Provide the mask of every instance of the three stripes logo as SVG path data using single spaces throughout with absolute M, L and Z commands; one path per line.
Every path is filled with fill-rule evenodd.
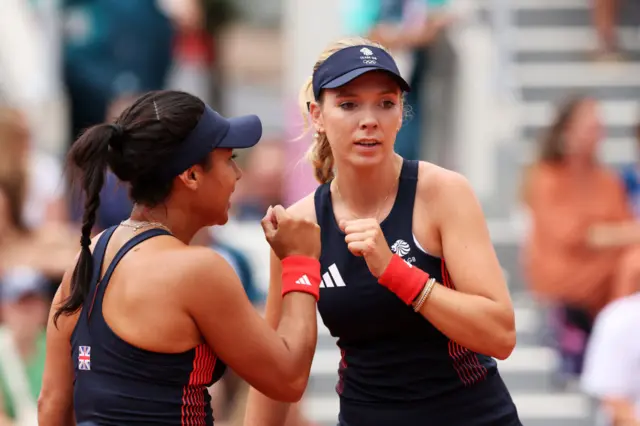
M 321 283 L 320 288 L 346 287 L 346 284 L 343 279 L 336 265 L 332 263 L 332 265 L 328 267 L 328 271 L 323 274 Z
M 294 282 L 297 284 L 311 286 L 310 280 L 309 279 L 307 275 L 306 274 L 302 276 L 297 280 Z

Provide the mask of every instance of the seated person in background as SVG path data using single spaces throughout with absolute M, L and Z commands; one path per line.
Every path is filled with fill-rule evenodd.
M 640 292 L 612 303 L 603 310 L 596 320 L 591 339 L 587 348 L 581 383 L 584 391 L 599 400 L 603 421 L 598 426 L 640 426 L 640 339 L 637 334 L 640 327 Z
M 630 212 L 622 183 L 618 177 L 599 163 L 596 157 L 596 150 L 602 136 L 596 100 L 580 97 L 569 101 L 563 106 L 542 143 L 540 159 L 527 173 L 524 189 L 524 200 L 530 214 L 532 228 L 525 242 L 522 254 L 523 265 L 530 288 L 537 297 L 558 307 L 556 314 L 559 320 L 558 343 L 562 357 L 564 374 L 571 376 L 579 375 L 582 368 L 582 358 L 593 320 L 600 310 L 611 301 L 634 292 L 640 275 L 640 252 L 635 245 L 640 243 L 640 228 Z
M 27 268 L 47 278 L 50 282 L 51 296 L 59 283 L 64 271 L 76 256 L 79 246 L 77 238 L 71 238 L 68 229 L 64 227 L 51 227 L 51 232 L 44 232 L 32 231 L 24 225 L 22 213 L 25 181 L 22 175 L 14 173 L 7 176 L 0 172 L 0 281 L 5 274 L 10 274 L 12 270 Z
M 36 425 L 37 399 L 41 388 L 45 357 L 45 328 L 50 302 L 50 298 L 47 280 L 34 269 L 23 267 L 17 267 L 5 272 L 0 279 L 0 296 L 3 323 L 0 327 L 0 406 L 0 425 Z
M 24 196 L 25 207 L 22 212 L 24 224 L 31 229 L 37 229 L 53 223 L 57 226 L 68 218 L 63 170 L 58 160 L 32 145 L 30 132 L 24 115 L 17 109 L 6 107 L 0 107 L 0 168 L 4 170 L 11 169 L 17 173 L 23 173 L 25 181 Z

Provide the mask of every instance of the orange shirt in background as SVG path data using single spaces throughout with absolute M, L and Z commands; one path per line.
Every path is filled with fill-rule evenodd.
M 565 165 L 541 164 L 533 167 L 528 176 L 525 189 L 525 200 L 529 207 L 532 229 L 523 247 L 522 258 L 525 275 L 532 291 L 542 299 L 574 306 L 595 314 L 610 300 L 613 278 L 621 252 L 620 248 L 592 248 L 587 243 L 588 229 L 597 224 L 628 221 L 632 219 L 622 183 L 615 174 L 603 167 L 596 166 L 578 176 Z

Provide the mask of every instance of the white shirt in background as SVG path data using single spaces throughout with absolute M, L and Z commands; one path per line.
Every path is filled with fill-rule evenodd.
M 637 419 L 640 419 L 640 292 L 636 294 L 614 302 L 605 308 L 597 317 L 587 350 L 581 381 L 582 387 L 585 392 L 598 399 L 613 398 L 625 399 L 634 404 Z M 606 425 L 611 423 L 606 420 L 600 424 Z

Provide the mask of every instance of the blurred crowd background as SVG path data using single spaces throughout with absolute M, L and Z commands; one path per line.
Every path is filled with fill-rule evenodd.
M 169 87 L 194 93 L 227 116 L 254 112 L 264 120 L 264 141 L 238 158 L 245 173 L 232 200 L 233 216 L 228 226 L 205 230 L 193 241 L 223 253 L 239 274 L 251 301 L 261 310 L 268 284 L 268 249 L 258 222 L 270 204 L 289 204 L 316 188 L 312 171 L 302 158 L 311 140 L 303 134 L 296 96 L 321 50 L 332 41 L 350 35 L 365 35 L 389 47 L 414 89 L 407 98 L 409 112 L 395 147 L 404 157 L 434 162 L 464 174 L 476 188 L 516 307 L 518 343 L 514 354 L 500 366 L 526 426 L 590 426 L 598 424 L 602 405 L 640 404 L 640 303 L 640 261 L 640 169 L 637 154 L 640 133 L 640 5 L 631 0 L 270 0 L 1 0 L 0 17 L 0 425 L 31 426 L 43 369 L 45 324 L 51 296 L 79 248 L 79 200 L 65 175 L 64 154 L 84 127 L 113 118 L 141 93 Z M 320 322 L 319 341 L 308 391 L 291 426 L 335 425 L 339 405 L 335 387 L 339 357 L 334 340 Z M 230 371 L 213 389 L 216 425 L 241 425 L 246 385 Z M 110 176 L 101 198 L 97 232 L 126 218 L 131 208 L 126 189 Z M 634 420 L 624 425 L 640 425 L 639 409 Z

